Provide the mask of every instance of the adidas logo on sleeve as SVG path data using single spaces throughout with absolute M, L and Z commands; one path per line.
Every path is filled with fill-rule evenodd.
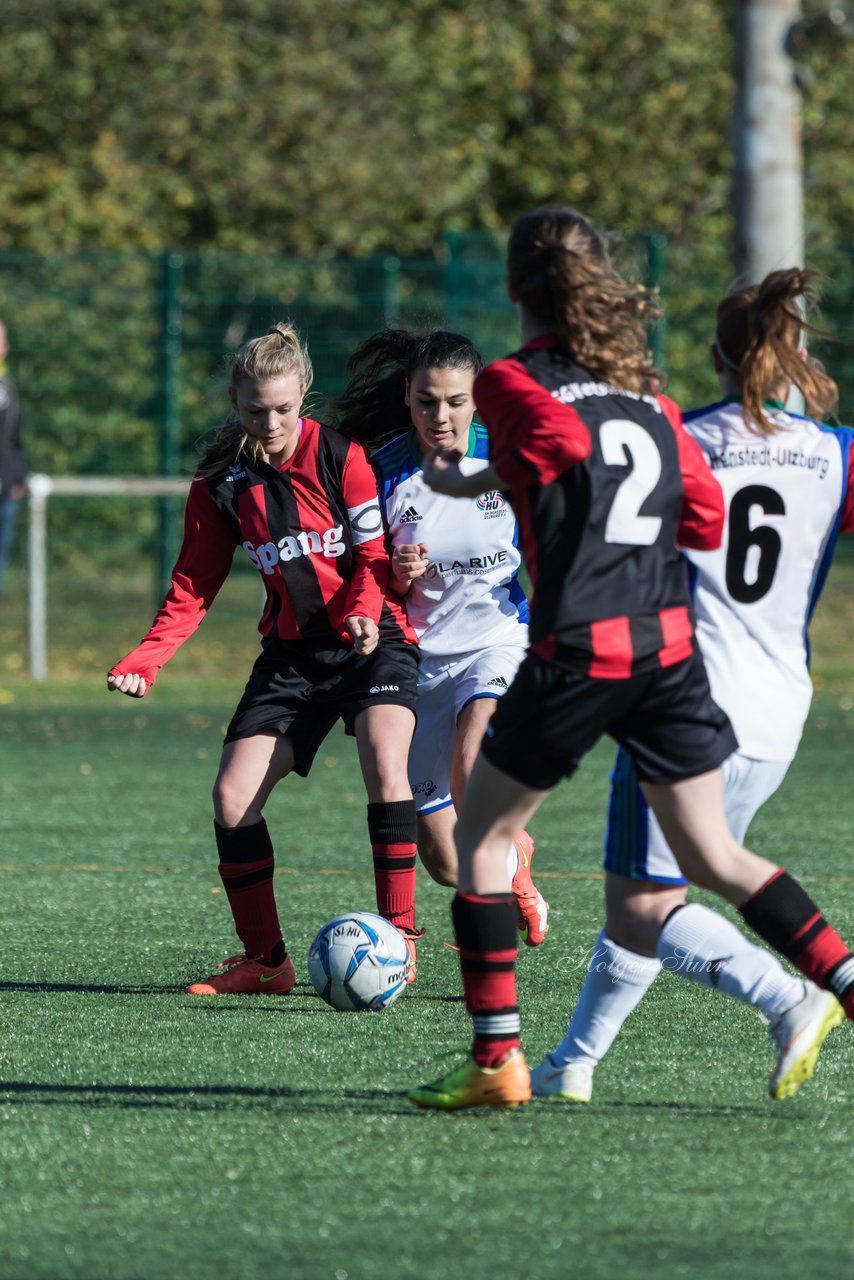
M 418 512 L 414 506 L 410 506 L 400 517 L 400 524 L 420 522 L 422 520 L 422 516 Z

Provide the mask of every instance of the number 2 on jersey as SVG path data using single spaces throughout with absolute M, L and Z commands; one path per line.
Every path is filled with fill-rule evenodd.
M 604 538 L 609 543 L 650 546 L 656 542 L 663 522 L 658 516 L 640 516 L 640 509 L 655 487 L 661 475 L 662 465 L 658 448 L 653 438 L 639 425 L 631 420 L 609 419 L 602 424 L 599 435 L 601 451 L 605 465 L 623 467 L 631 462 L 632 470 L 618 486 L 606 523 Z

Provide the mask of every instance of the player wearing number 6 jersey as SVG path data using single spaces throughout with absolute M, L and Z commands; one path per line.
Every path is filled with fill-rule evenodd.
M 837 399 L 835 384 L 800 351 L 804 306 L 813 300 L 808 271 L 774 271 L 759 285 L 730 294 L 719 306 L 713 360 L 727 398 L 684 419 L 724 492 L 727 514 L 721 546 L 712 551 L 685 549 L 693 578 L 697 634 L 715 699 L 729 713 L 740 747 L 723 766 L 726 810 L 731 830 L 740 841 L 757 810 L 780 785 L 798 746 L 811 697 L 807 627 L 825 579 L 839 531 L 854 530 L 854 434 L 784 410 L 791 384 L 798 385 L 811 412 L 827 414 Z M 835 998 L 786 973 L 771 954 L 751 944 L 719 914 L 696 902 L 684 907 L 686 880 L 639 788 L 630 758 L 621 750 L 613 774 L 605 854 L 607 921 L 564 1041 L 533 1074 L 534 1092 L 588 1100 L 594 1068 L 661 968 L 730 994 L 764 1013 L 779 1054 L 768 1085 L 773 1098 L 790 1097 L 811 1074 L 824 1036 L 843 1016 Z
M 534 584 L 530 653 L 496 711 L 465 792 L 456 832 L 460 871 L 453 911 L 466 1003 L 475 1025 L 471 1057 L 460 1069 L 409 1094 L 416 1105 L 446 1109 L 485 1105 L 514 1106 L 530 1098 L 530 1076 L 520 1049 L 520 1020 L 516 996 L 514 920 L 502 854 L 509 834 L 527 821 L 558 780 L 573 773 L 582 757 L 605 732 L 629 751 L 646 799 L 666 831 L 684 875 L 732 902 L 756 931 L 826 989 L 831 987 L 854 1018 L 854 958 L 802 888 L 780 868 L 743 848 L 727 828 L 720 766 L 737 744 L 729 720 L 712 698 L 693 632 L 686 575 L 678 548 L 714 551 L 722 542 L 724 495 L 671 402 L 653 395 L 643 322 L 650 310 L 645 290 L 622 279 L 610 265 L 603 241 L 580 214 L 564 210 L 534 210 L 514 223 L 507 254 L 510 298 L 519 304 L 523 348 L 484 371 L 475 383 L 475 401 L 491 436 L 493 462 L 486 472 L 470 478 L 439 451 L 425 462 L 425 477 L 438 491 L 461 497 L 509 483 Z

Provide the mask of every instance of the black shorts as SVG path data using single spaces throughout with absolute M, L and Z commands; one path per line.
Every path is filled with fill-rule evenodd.
M 319 747 L 338 719 L 343 719 L 347 733 L 353 734 L 355 717 L 368 707 L 385 704 L 405 706 L 415 711 L 417 696 L 418 650 L 400 640 L 383 638 L 371 655 L 359 656 L 350 644 L 327 650 L 311 649 L 303 644 L 267 639 L 262 642 L 262 652 L 255 663 L 241 699 L 226 732 L 225 743 L 271 731 L 287 737 L 294 748 L 296 773 L 306 777 Z
M 630 752 L 639 780 L 667 784 L 715 770 L 737 748 L 737 740 L 727 715 L 712 699 L 705 667 L 697 651 L 688 660 L 623 680 L 598 679 L 568 671 L 529 653 L 523 662 L 508 692 L 500 699 L 483 743 L 483 754 L 496 767 L 530 788 L 547 790 L 574 773 L 581 759 L 606 733 Z

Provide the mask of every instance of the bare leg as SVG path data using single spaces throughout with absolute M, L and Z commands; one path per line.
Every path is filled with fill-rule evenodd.
M 696 777 L 671 784 L 640 783 L 643 794 L 656 816 L 684 875 L 693 883 L 717 893 L 736 907 L 740 907 L 778 871 L 776 865 L 743 848 L 732 835 L 727 825 L 725 814 L 722 772 L 716 770 Z
M 525 826 L 548 794 L 548 790 L 535 790 L 517 781 L 493 766 L 480 754 L 475 762 L 461 807 L 456 832 L 456 838 L 459 860 L 459 891 L 481 895 L 510 893 L 510 878 L 508 874 L 506 852 L 519 830 Z
M 436 811 L 418 816 L 418 850 L 421 860 L 431 877 L 438 883 L 446 887 L 455 887 L 457 883 L 457 855 L 454 840 L 454 830 L 456 823 L 456 813 L 452 805 Z
M 619 946 L 644 956 L 654 957 L 661 927 L 672 911 L 686 902 L 686 890 L 684 886 L 659 883 L 647 880 L 639 880 L 607 872 L 605 877 L 606 933 Z
M 260 822 L 264 806 L 275 785 L 293 769 L 294 755 L 289 739 L 277 734 L 261 734 L 231 742 L 224 747 L 213 791 L 213 803 L 216 822 L 224 828 L 252 825 Z
M 407 757 L 415 725 L 415 718 L 412 711 L 402 706 L 382 704 L 368 708 L 359 714 L 354 725 L 360 763 L 369 802 L 374 803 L 413 800 L 407 772 Z
M 468 702 L 461 712 L 457 720 L 457 730 L 451 772 L 451 793 L 455 808 L 459 811 L 461 801 L 479 751 L 484 734 L 497 706 L 497 698 L 478 697 Z

